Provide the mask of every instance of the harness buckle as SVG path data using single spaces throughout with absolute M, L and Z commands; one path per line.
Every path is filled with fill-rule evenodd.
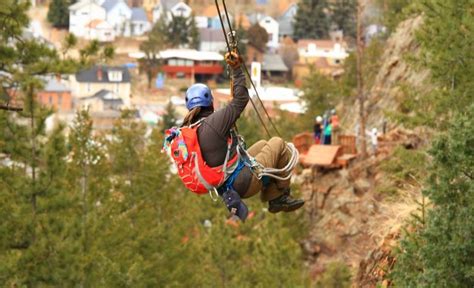
M 209 195 L 212 201 L 216 202 L 219 198 L 219 194 L 216 188 L 214 186 L 213 189 L 209 190 Z

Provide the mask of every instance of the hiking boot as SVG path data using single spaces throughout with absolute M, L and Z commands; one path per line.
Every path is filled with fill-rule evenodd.
M 284 194 L 277 198 L 273 200 L 269 201 L 269 212 L 273 213 L 277 213 L 281 211 L 288 212 L 290 212 L 298 209 L 304 205 L 305 201 L 301 199 L 294 199 L 287 193 L 288 194 Z

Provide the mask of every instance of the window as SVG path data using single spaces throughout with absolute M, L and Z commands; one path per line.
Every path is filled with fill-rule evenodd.
M 336 59 L 335 62 L 336 64 L 340 64 L 342 62 L 338 59 Z
M 179 73 L 176 73 L 176 78 L 182 79 L 185 78 L 185 73 L 181 72 L 177 72 Z
M 109 81 L 114 82 L 121 82 L 123 78 L 122 71 L 109 71 L 108 74 Z
M 168 65 L 171 66 L 177 66 L 177 60 L 175 59 L 169 59 L 168 61 Z
M 194 63 L 193 62 L 192 60 L 186 60 L 185 62 L 185 66 L 192 67 Z
M 177 62 L 177 66 L 185 66 L 185 60 L 183 59 L 178 59 Z

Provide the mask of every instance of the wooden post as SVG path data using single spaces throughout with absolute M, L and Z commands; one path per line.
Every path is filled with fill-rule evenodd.
M 363 7 L 362 0 L 358 0 L 357 3 L 357 74 L 357 97 L 359 105 L 359 132 L 360 146 L 361 158 L 367 158 L 366 136 L 365 138 L 366 122 L 365 101 L 363 77 L 363 69 L 362 65 L 363 57 L 363 45 L 364 45 L 362 37 L 363 37 L 362 28 L 362 19 Z

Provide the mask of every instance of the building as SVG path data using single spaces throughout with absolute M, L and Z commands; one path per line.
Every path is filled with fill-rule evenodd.
M 281 38 L 288 37 L 293 38 L 294 32 L 293 26 L 296 14 L 298 9 L 298 5 L 295 3 L 291 3 L 288 7 L 278 19 L 279 29 L 279 37 Z
M 85 27 L 95 20 L 106 20 L 106 10 L 98 4 L 91 1 L 82 0 L 74 4 L 69 7 L 69 32 L 79 37 L 87 37 L 86 33 L 91 32 Z
M 330 65 L 340 65 L 349 55 L 347 52 L 347 44 L 341 41 L 327 40 L 321 40 L 303 39 L 298 41 L 297 46 L 298 46 L 299 60 L 300 63 L 309 64 L 316 62 L 320 58 L 325 58 Z
M 134 36 L 139 36 L 143 35 L 148 32 L 152 29 L 152 25 L 148 19 L 145 10 L 142 8 L 132 8 L 132 14 L 130 22 L 131 28 L 131 35 Z
M 226 44 L 224 35 L 221 29 L 203 28 L 199 30 L 200 38 L 200 45 L 199 50 L 202 51 L 220 52 L 225 51 L 227 50 L 227 46 Z
M 205 82 L 209 80 L 217 79 L 224 71 L 222 64 L 224 59 L 222 55 L 216 52 L 204 51 L 199 51 L 192 49 L 170 49 L 168 50 L 161 51 L 157 57 L 162 59 L 164 63 L 161 68 L 161 69 L 168 78 L 193 78 L 199 82 Z M 137 59 L 142 59 L 145 55 L 141 51 L 136 53 L 130 53 L 129 57 Z
M 263 55 L 263 59 L 262 66 L 263 78 L 271 81 L 286 80 L 288 76 L 289 69 L 288 68 L 283 61 L 280 55 L 267 53 Z
M 154 23 L 158 21 L 163 15 L 166 17 L 166 22 L 171 21 L 172 17 L 184 17 L 186 18 L 192 16 L 192 8 L 183 1 L 173 0 L 162 0 L 152 9 L 153 21 Z
M 112 110 L 115 111 L 119 111 L 124 105 L 123 100 L 110 90 L 103 89 L 95 93 L 91 96 L 80 98 L 78 105 L 84 108 L 88 108 L 90 112 L 100 112 Z
M 84 34 L 84 38 L 90 40 L 97 40 L 100 42 L 110 42 L 114 41 L 116 33 L 115 32 L 112 26 L 105 21 L 100 19 L 95 19 L 85 26 Z
M 279 42 L 279 25 L 277 21 L 271 17 L 270 16 L 266 16 L 261 19 L 258 22 L 260 26 L 261 26 L 267 31 L 269 40 L 268 39 L 267 47 L 273 50 L 277 49 L 278 48 Z
M 113 28 L 116 34 L 120 36 L 130 36 L 131 34 L 130 20 L 132 16 L 132 10 L 127 4 L 127 3 L 122 0 L 106 0 L 102 5 L 106 12 L 106 20 Z
M 71 112 L 73 109 L 73 101 L 71 91 L 66 82 L 59 77 L 52 76 L 45 79 L 45 88 L 37 93 L 37 99 L 39 103 L 47 107 L 52 108 L 57 111 L 62 112 Z
M 105 66 L 93 66 L 92 68 L 80 71 L 71 77 L 71 83 L 72 93 L 74 97 L 78 98 L 79 102 L 83 98 L 89 97 L 103 90 L 111 91 L 119 98 L 123 101 L 124 106 L 130 106 L 131 80 L 131 76 L 127 68 L 121 66 L 119 67 Z

